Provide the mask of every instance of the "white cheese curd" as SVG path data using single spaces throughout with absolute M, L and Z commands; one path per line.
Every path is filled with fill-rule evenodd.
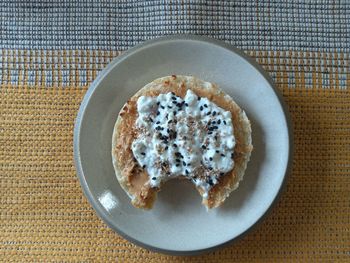
M 146 170 L 150 178 L 150 186 L 159 187 L 161 182 L 183 175 L 204 190 L 204 197 L 208 197 L 208 192 L 218 181 L 221 176 L 232 170 L 234 165 L 233 158 L 235 140 L 231 113 L 219 107 L 214 103 L 205 98 L 198 97 L 193 91 L 188 90 L 184 98 L 178 97 L 173 93 L 161 94 L 156 97 L 141 96 L 137 102 L 138 117 L 136 121 L 136 126 L 139 130 L 139 134 L 132 144 L 132 152 L 140 166 Z

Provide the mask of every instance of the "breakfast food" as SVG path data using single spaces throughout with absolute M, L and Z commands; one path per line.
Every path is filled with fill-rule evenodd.
M 173 75 L 157 79 L 145 86 L 128 100 L 120 112 L 114 128 L 112 143 L 112 157 L 116 175 L 121 186 L 129 196 L 133 205 L 138 208 L 151 209 L 155 201 L 157 193 L 165 182 L 174 178 L 184 178 L 190 180 L 195 186 L 202 198 L 202 202 L 208 209 L 220 206 L 234 189 L 238 187 L 239 182 L 243 177 L 252 149 L 250 123 L 244 111 L 226 94 L 215 85 L 190 76 L 177 76 Z

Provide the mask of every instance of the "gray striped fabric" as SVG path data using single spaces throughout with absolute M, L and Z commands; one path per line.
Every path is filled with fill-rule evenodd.
M 280 1 L 276 0 L 262 1 L 116 1 L 105 0 L 63 1 L 58 0 L 48 1 L 38 1 L 18 0 L 16 1 L 1 1 L 0 5 L 1 29 L 1 47 L 8 49 L 87 49 L 124 50 L 144 40 L 167 34 L 184 33 L 205 35 L 230 42 L 234 45 L 243 49 L 276 50 L 286 50 L 349 51 L 350 43 L 350 1 Z

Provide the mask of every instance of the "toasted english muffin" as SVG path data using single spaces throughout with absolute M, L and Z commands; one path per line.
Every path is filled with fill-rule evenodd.
M 157 79 L 146 85 L 127 101 L 120 112 L 114 128 L 112 142 L 112 159 L 117 178 L 121 186 L 131 199 L 132 204 L 138 208 L 148 209 L 152 208 L 155 202 L 157 193 L 165 182 L 165 175 L 161 177 L 151 177 L 147 170 L 153 173 L 158 165 L 147 162 L 147 166 L 140 163 L 144 161 L 136 150 L 135 142 L 144 134 L 148 134 L 148 141 L 153 138 L 151 132 L 138 124 L 138 101 L 141 96 L 143 100 L 150 98 L 160 99 L 159 94 L 169 94 L 163 96 L 171 96 L 176 98 L 174 105 L 180 108 L 188 106 L 185 100 L 189 90 L 199 98 L 207 99 L 214 105 L 225 111 L 230 112 L 235 143 L 232 149 L 232 162 L 213 161 L 213 165 L 219 167 L 214 177 L 215 170 L 211 175 L 210 162 L 206 157 L 194 155 L 198 159 L 203 157 L 202 167 L 196 166 L 192 174 L 187 171 L 190 164 L 174 156 L 168 162 L 163 160 L 159 168 L 171 178 L 187 178 L 191 180 L 202 197 L 202 203 L 208 208 L 214 208 L 220 206 L 233 190 L 237 188 L 242 179 L 253 148 L 251 138 L 251 125 L 245 113 L 234 101 L 230 96 L 226 94 L 215 85 L 190 76 L 173 75 Z M 220 133 L 223 128 L 207 125 L 205 129 L 208 134 L 215 137 L 215 132 Z M 175 176 L 171 175 L 171 169 L 177 169 L 180 164 L 185 173 Z M 172 143 L 171 136 L 159 135 L 162 143 Z M 160 152 L 169 151 L 168 146 L 155 145 Z M 158 117 L 159 111 L 150 114 L 150 121 Z M 214 115 L 214 112 L 197 113 L 198 116 Z M 211 138 L 212 143 L 208 143 L 209 139 L 205 136 L 208 145 L 220 145 Z M 227 172 L 227 163 L 234 163 L 233 168 Z M 175 113 L 171 113 L 172 104 L 168 104 L 169 112 L 176 120 Z M 218 172 L 222 162 L 226 172 Z M 207 188 L 197 182 L 210 182 Z M 184 139 L 192 135 L 187 132 L 188 136 L 184 136 L 179 139 L 185 144 Z M 221 142 L 226 154 L 230 150 Z M 198 172 L 205 171 L 206 178 Z M 201 111 L 205 112 L 205 107 L 200 107 Z M 181 153 L 175 151 L 175 155 L 179 154 L 181 158 Z M 183 98 L 182 103 L 175 103 Z M 222 158 L 228 157 L 221 153 Z M 156 103 L 163 108 L 162 103 Z M 160 130 L 164 128 L 155 126 Z M 189 117 L 185 115 L 187 122 Z M 134 152 L 138 154 L 136 159 Z M 142 156 L 146 154 L 141 151 Z M 223 116 L 230 116 L 223 113 Z M 232 144 L 228 140 L 227 144 Z M 175 96 L 169 95 L 170 92 Z M 202 145 L 203 148 L 208 146 Z

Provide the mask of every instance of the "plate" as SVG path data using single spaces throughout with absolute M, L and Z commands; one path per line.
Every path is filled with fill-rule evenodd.
M 290 124 L 284 104 L 268 74 L 250 58 L 241 51 L 223 42 L 204 37 L 184 35 L 164 37 L 146 42 L 131 49 L 115 59 L 101 72 L 88 90 L 81 105 L 76 121 L 74 135 L 74 154 L 77 172 L 84 193 L 99 216 L 116 232 L 130 241 L 145 248 L 164 253 L 180 255 L 194 254 L 209 251 L 240 237 L 255 225 L 267 213 L 282 189 L 291 161 L 291 139 Z M 148 212 L 133 207 L 127 195 L 121 188 L 114 173 L 111 156 L 111 144 L 113 128 L 119 111 L 125 102 L 139 89 L 156 78 L 173 74 L 190 75 L 217 84 L 237 102 L 246 112 L 252 124 L 252 137 L 254 148 L 245 176 L 238 189 L 231 194 L 222 207 L 207 212 L 201 204 L 201 198 L 192 185 L 184 180 L 174 180 L 167 183 L 159 194 L 154 208 Z

